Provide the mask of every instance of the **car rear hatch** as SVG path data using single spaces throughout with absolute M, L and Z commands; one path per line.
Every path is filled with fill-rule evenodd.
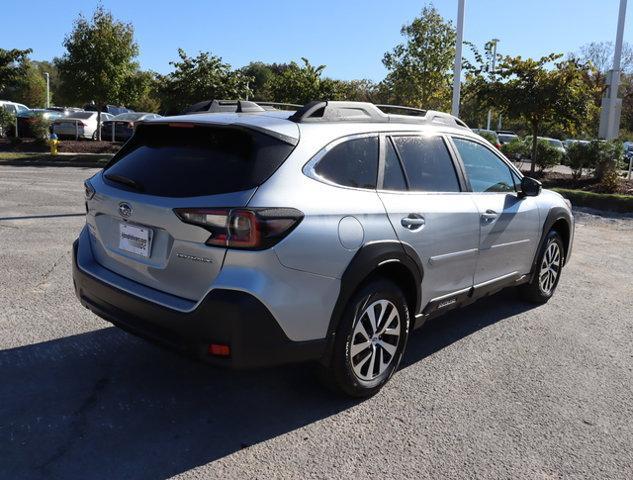
M 92 247 L 96 261 L 107 269 L 147 286 L 187 299 L 197 301 L 205 295 L 222 267 L 226 246 L 209 245 L 212 233 L 201 226 L 186 222 L 175 212 L 184 209 L 202 209 L 237 208 L 246 206 L 258 186 L 271 176 L 295 147 L 260 130 L 254 130 L 234 125 L 203 124 L 175 121 L 140 124 L 133 137 L 102 172 L 89 181 L 95 193 L 88 202 L 88 220 Z

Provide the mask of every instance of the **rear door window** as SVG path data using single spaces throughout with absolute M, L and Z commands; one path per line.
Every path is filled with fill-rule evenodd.
M 294 147 L 266 134 L 241 128 L 180 124 L 176 127 L 165 124 L 140 124 L 132 138 L 118 153 L 104 171 L 104 176 L 107 182 L 118 188 L 126 188 L 157 196 L 182 197 L 212 195 L 247 190 L 262 184 L 271 176 L 290 154 Z
M 391 140 L 386 137 L 385 165 L 384 169 L 383 184 L 382 188 L 385 190 L 398 191 L 406 191 L 407 189 L 406 179 L 405 179 L 401 164 Z
M 395 136 L 393 140 L 403 163 L 410 191 L 431 192 L 460 192 L 460 186 L 453 162 L 443 138 L 436 136 Z
M 335 146 L 319 161 L 314 170 L 317 175 L 333 183 L 343 186 L 370 189 L 375 189 L 378 165 L 378 136 L 372 136 L 348 140 Z

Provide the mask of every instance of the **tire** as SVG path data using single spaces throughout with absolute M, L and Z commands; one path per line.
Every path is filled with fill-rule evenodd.
M 397 285 L 387 279 L 374 279 L 363 285 L 351 298 L 346 308 L 336 333 L 329 366 L 321 368 L 320 374 L 322 381 L 335 390 L 346 395 L 359 398 L 369 397 L 377 393 L 387 382 L 398 368 L 405 348 L 409 332 L 410 316 L 405 296 Z M 371 311 L 376 322 L 372 322 Z
M 550 230 L 546 237 L 540 250 L 533 277 L 530 282 L 519 287 L 519 291 L 523 299 L 533 303 L 542 304 L 547 302 L 553 295 L 560 279 L 564 262 L 564 246 L 560 235 L 554 230 Z
M 97 141 L 97 131 L 96 129 L 93 133 L 92 137 L 92 141 Z

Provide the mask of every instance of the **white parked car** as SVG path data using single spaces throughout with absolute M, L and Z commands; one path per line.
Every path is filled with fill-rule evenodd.
M 13 114 L 18 114 L 30 110 L 29 107 L 19 103 L 8 101 L 0 100 L 0 107 Z
M 69 116 L 58 119 L 53 122 L 53 132 L 59 137 L 66 137 L 78 139 L 91 139 L 96 140 L 97 136 L 97 112 L 80 111 L 70 114 Z M 101 123 L 112 119 L 113 115 L 101 112 Z

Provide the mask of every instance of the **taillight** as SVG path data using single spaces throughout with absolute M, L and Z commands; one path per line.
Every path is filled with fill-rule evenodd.
M 244 209 L 240 208 L 181 208 L 173 210 L 183 222 L 199 226 L 209 231 L 212 235 L 206 240 L 206 245 L 256 250 L 268 248 L 276 244 L 293 230 L 303 218 L 303 214 L 295 209 L 273 208 Z

